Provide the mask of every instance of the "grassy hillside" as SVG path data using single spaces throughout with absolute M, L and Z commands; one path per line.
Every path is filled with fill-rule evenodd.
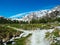
M 60 26 L 60 23 L 43 23 L 39 24 L 4 24 L 5 26 L 9 26 L 18 28 L 26 30 L 34 30 L 38 28 L 43 29 L 50 29 L 55 27 L 56 26 Z
M 7 41 L 13 37 L 13 36 L 17 36 L 20 35 L 21 32 L 19 32 L 15 30 L 2 25 L 0 25 L 0 40 L 1 40 L 5 39 L 3 40 Z

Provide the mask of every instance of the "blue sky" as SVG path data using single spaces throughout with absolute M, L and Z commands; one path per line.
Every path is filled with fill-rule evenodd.
M 49 9 L 55 6 L 60 5 L 60 0 L 0 0 L 0 16 L 10 17 L 10 16 L 22 13 L 27 12 L 39 10 L 44 9 Z

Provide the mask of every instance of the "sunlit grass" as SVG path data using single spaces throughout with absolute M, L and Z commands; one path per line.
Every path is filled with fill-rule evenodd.
M 26 30 L 34 30 L 38 28 L 41 29 L 51 29 L 55 27 L 56 26 L 60 26 L 60 24 L 58 24 L 52 23 L 54 24 L 50 23 L 44 23 L 46 24 L 40 23 L 42 24 L 4 24 L 5 26 L 9 26 L 18 28 Z

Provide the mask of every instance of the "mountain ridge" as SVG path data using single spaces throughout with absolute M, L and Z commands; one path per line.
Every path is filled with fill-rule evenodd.
M 35 11 L 28 12 L 19 14 L 9 17 L 10 18 L 13 20 L 26 21 L 30 21 L 30 20 L 39 18 L 46 17 L 48 18 L 49 17 L 57 15 L 54 13 L 58 12 L 59 12 L 59 16 L 60 14 L 60 5 L 57 6 L 51 9 L 47 9 L 43 10 Z M 59 17 L 58 15 L 57 17 Z M 55 11 L 56 11 L 57 12 L 55 12 Z M 21 17 L 21 18 L 20 19 L 20 17 Z

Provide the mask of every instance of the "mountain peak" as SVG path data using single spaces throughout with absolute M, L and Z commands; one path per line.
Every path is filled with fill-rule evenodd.
M 55 10 L 60 11 L 60 5 L 57 5 L 57 6 L 52 9 Z

